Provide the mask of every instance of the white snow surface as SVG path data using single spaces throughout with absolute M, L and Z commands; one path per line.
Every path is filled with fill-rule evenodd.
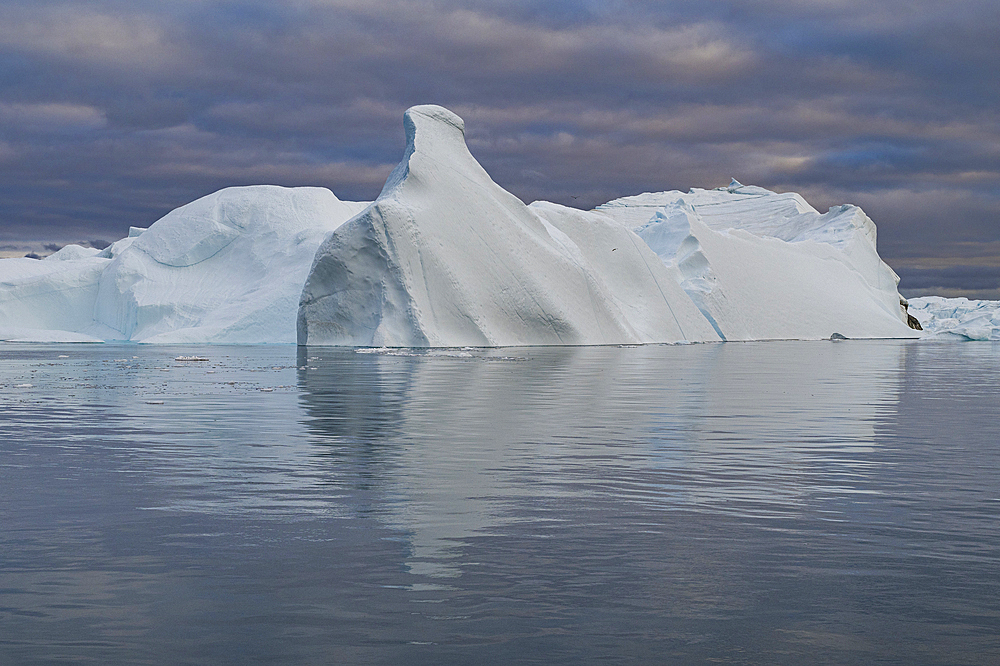
M 959 339 L 1000 341 L 1000 301 L 990 300 L 970 300 L 966 298 L 947 298 L 936 296 L 909 298 L 909 313 L 917 318 L 927 335 L 939 338 L 955 337 Z
M 390 176 L 379 198 L 364 212 L 334 232 L 320 248 L 302 294 L 298 324 L 299 344 L 417 347 L 568 345 L 719 340 L 713 329 L 680 288 L 677 269 L 666 266 L 633 232 L 605 216 L 547 203 L 529 207 L 494 183 L 466 147 L 463 120 L 442 107 L 428 105 L 409 108 L 404 117 L 407 145 L 403 159 Z
M 133 226 L 128 236 L 100 252 L 69 245 L 45 260 L 19 259 L 0 260 L 0 338 L 39 341 L 90 341 L 117 340 L 170 343 L 294 343 L 297 305 L 313 256 L 325 236 L 368 204 L 340 201 L 327 189 L 257 186 L 225 189 L 174 210 L 146 229 Z
M 908 327 L 897 289 L 898 277 L 877 255 L 875 225 L 860 208 L 850 205 L 835 207 L 821 215 L 796 193 L 778 194 L 758 187 L 742 185 L 734 180 L 730 186 L 713 190 L 692 189 L 688 194 L 677 191 L 650 193 L 618 199 L 596 208 L 634 231 L 657 253 L 665 264 L 679 268 L 683 288 L 724 340 L 825 339 L 836 333 L 851 338 L 918 337 L 918 333 Z

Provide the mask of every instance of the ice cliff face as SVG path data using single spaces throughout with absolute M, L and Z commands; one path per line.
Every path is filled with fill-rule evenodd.
M 74 246 L 80 250 L 64 248 L 57 253 L 41 261 L 26 258 L 0 260 L 0 340 L 46 340 L 66 342 L 100 342 L 103 338 L 82 332 L 93 327 L 98 281 L 109 260 L 93 256 L 83 256 L 85 248 Z
M 715 332 L 679 287 L 676 270 L 664 265 L 633 232 L 607 217 L 550 204 L 529 207 L 494 183 L 466 148 L 463 120 L 440 106 L 418 106 L 405 112 L 407 147 L 402 161 L 390 176 L 380 196 L 368 209 L 333 233 L 320 248 L 303 291 L 298 318 L 299 344 L 399 346 L 453 346 L 562 345 L 718 340 Z

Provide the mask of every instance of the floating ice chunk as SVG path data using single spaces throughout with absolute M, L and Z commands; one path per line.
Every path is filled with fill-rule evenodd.
M 1000 301 L 990 300 L 970 300 L 966 298 L 946 298 L 934 296 L 909 299 L 909 312 L 918 319 L 925 332 L 930 336 L 941 337 L 957 337 L 969 340 L 1000 340 Z

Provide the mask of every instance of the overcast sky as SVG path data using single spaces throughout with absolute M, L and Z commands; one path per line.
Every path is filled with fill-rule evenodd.
M 342 199 L 373 199 L 403 151 L 402 112 L 414 103 L 441 103 L 465 118 L 470 149 L 497 182 L 524 200 L 544 199 L 588 208 L 624 194 L 727 185 L 730 178 L 780 191 L 797 191 L 821 211 L 840 203 L 859 203 L 879 225 L 879 252 L 902 275 L 904 292 L 945 288 L 1000 296 L 1000 4 L 993 0 L 700 0 L 689 2 L 632 2 L 628 0 L 232 0 L 227 2 L 111 0 L 57 2 L 0 0 L 0 247 L 24 241 L 68 242 L 122 237 L 130 225 L 147 226 L 169 210 L 227 185 L 265 184 L 326 186 Z

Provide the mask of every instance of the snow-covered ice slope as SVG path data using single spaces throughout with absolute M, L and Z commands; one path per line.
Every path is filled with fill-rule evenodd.
M 454 346 L 565 345 L 719 340 L 714 330 L 680 288 L 677 269 L 665 266 L 631 230 L 602 215 L 549 204 L 530 208 L 494 183 L 466 147 L 463 120 L 443 107 L 427 105 L 410 108 L 404 116 L 407 145 L 403 159 L 390 176 L 377 200 L 364 212 L 334 232 L 320 247 L 303 291 L 298 320 L 298 339 L 301 344 L 401 346 Z
M 116 332 L 121 339 L 146 342 L 294 343 L 295 321 L 299 297 L 313 256 L 324 237 L 365 205 L 338 200 L 329 189 L 311 187 L 293 188 L 255 186 L 223 189 L 168 213 L 145 231 L 136 229 L 101 275 L 95 310 L 96 322 Z
M 327 188 L 258 186 L 225 189 L 169 212 L 148 229 L 132 227 L 129 236 L 101 251 L 70 245 L 42 261 L 30 259 L 0 259 L 0 339 L 42 341 L 86 341 L 123 340 L 146 342 L 294 343 L 296 316 L 301 289 L 318 246 L 331 231 L 365 207 L 367 203 L 341 202 Z
M 877 255 L 875 225 L 856 205 L 838 206 L 821 215 L 797 194 L 777 194 L 761 188 L 744 186 L 735 181 L 728 188 L 650 193 L 615 200 L 597 208 L 640 235 L 667 265 L 680 269 L 683 288 L 724 339 L 737 340 L 829 338 L 834 332 L 851 338 L 918 337 L 918 333 L 908 327 L 897 289 L 898 277 Z
M 946 298 L 934 296 L 909 299 L 909 312 L 920 321 L 921 325 L 928 335 L 945 337 L 954 336 L 963 339 L 1000 341 L 1000 301 L 988 300 L 971 300 L 964 298 Z

